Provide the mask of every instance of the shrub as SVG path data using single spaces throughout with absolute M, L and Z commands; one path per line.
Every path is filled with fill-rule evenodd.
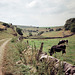
M 68 19 L 65 24 L 64 26 L 65 30 L 70 30 L 71 28 L 72 23 L 75 23 L 75 18 L 70 18 L 72 19 Z
M 10 27 L 10 25 L 6 23 L 3 23 L 4 26 L 9 27 Z
M 11 42 L 13 43 L 17 41 L 17 38 L 12 38 Z
M 71 26 L 70 30 L 72 31 L 70 32 L 75 32 L 75 23 L 72 23 Z
M 52 29 L 48 30 L 51 31 L 55 31 Z
M 56 31 L 58 31 L 63 30 L 61 28 L 57 28 Z
M 44 31 L 42 31 L 37 34 L 40 35 L 44 33 Z
M 47 29 L 52 29 L 50 27 Z
M 17 28 L 16 29 L 16 30 L 19 35 L 23 35 L 22 30 L 23 29 Z
M 29 36 L 32 36 L 32 33 L 30 31 Z

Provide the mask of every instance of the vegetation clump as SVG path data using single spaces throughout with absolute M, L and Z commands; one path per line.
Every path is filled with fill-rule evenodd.
M 71 26 L 70 30 L 72 31 L 70 32 L 75 32 L 75 23 L 72 23 Z
M 64 26 L 65 30 L 71 30 L 71 32 L 75 32 L 75 18 L 72 18 L 67 20 L 65 25 Z
M 56 31 L 58 31 L 63 30 L 61 28 L 57 28 Z
M 19 35 L 23 35 L 22 30 L 23 29 L 17 28 L 16 29 L 16 30 Z
M 5 23 L 3 23 L 3 25 L 9 28 L 11 26 L 9 24 Z
M 32 33 L 30 31 L 29 36 L 32 36 Z
M 44 33 L 44 31 L 42 31 L 37 34 L 40 35 Z

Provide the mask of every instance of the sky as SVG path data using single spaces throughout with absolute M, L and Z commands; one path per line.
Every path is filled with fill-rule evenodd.
M 75 0 L 0 0 L 0 21 L 1 21 L 14 24 L 15 25 L 21 25 L 32 26 L 47 27 L 56 26 L 60 26 L 64 25 L 67 19 L 71 18 L 75 18 Z

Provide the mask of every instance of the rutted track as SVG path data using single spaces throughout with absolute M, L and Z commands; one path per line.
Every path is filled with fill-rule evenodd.
M 0 75 L 2 75 L 1 67 L 2 67 L 3 56 L 6 44 L 11 40 L 11 38 L 7 40 L 0 46 Z

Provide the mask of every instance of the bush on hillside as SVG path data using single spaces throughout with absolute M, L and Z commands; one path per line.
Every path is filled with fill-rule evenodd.
M 22 30 L 23 29 L 17 28 L 16 29 L 16 30 L 19 35 L 23 35 Z
M 58 31 L 63 30 L 61 28 L 57 28 L 56 31 Z
M 72 23 L 71 26 L 70 30 L 72 31 L 70 32 L 75 32 L 75 23 Z
M 75 25 L 75 18 L 70 18 L 72 19 L 68 19 L 66 22 L 64 26 L 65 30 L 70 30 L 71 28 L 72 23 L 74 23 Z
M 9 28 L 11 26 L 9 24 L 5 23 L 3 23 L 3 25 Z
M 53 29 L 49 29 L 49 32 L 54 31 Z
M 29 36 L 32 36 L 32 33 L 30 31 Z
M 11 42 L 13 43 L 17 41 L 17 38 L 12 38 Z
M 40 35 L 44 33 L 44 31 L 42 31 L 37 34 Z

